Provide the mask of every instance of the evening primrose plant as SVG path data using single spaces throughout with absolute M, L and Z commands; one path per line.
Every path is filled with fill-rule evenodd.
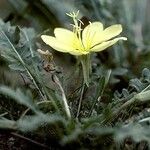
M 41 37 L 43 41 L 57 51 L 65 53 L 69 53 L 69 54 L 77 56 L 77 57 L 80 61 L 82 65 L 83 70 L 84 82 L 88 87 L 89 84 L 89 77 L 91 70 L 90 54 L 93 52 L 98 52 L 102 51 L 118 42 L 120 40 L 127 40 L 127 38 L 125 37 L 120 37 L 114 38 L 122 32 L 122 26 L 119 24 L 113 25 L 105 29 L 104 28 L 102 23 L 97 21 L 95 22 L 89 22 L 89 26 L 88 24 L 83 30 L 81 27 L 82 24 L 84 24 L 79 18 L 78 20 L 79 11 L 76 13 L 70 13 L 66 15 L 70 16 L 73 20 L 74 24 L 72 25 L 73 27 L 73 31 L 67 30 L 69 29 L 59 28 L 55 28 L 54 32 L 55 36 L 56 37 L 46 35 L 42 35 Z
M 121 73 L 123 68 L 119 69 L 114 64 L 112 72 L 108 68 L 112 66 L 111 61 L 107 62 L 109 66 L 103 67 L 99 66 L 99 62 L 95 60 L 95 69 L 93 64 L 94 74 L 91 74 L 91 80 L 90 87 L 84 89 L 89 82 L 88 78 L 91 70 L 91 66 L 90 55 L 94 52 L 105 50 L 100 48 L 106 42 L 106 48 L 111 45 L 109 42 L 119 38 L 112 38 L 119 35 L 122 30 L 121 25 L 114 25 L 98 32 L 104 26 L 99 22 L 94 22 L 82 29 L 83 22 L 78 19 L 78 13 L 67 14 L 74 20 L 73 31 L 60 28 L 56 28 L 54 32 L 60 31 L 62 34 L 55 34 L 55 37 L 50 37 L 50 39 L 54 39 L 55 49 L 73 55 L 82 63 L 84 78 L 84 82 L 81 86 L 80 78 L 78 72 L 74 72 L 71 77 L 66 74 L 62 75 L 62 73 L 58 66 L 56 66 L 52 55 L 49 51 L 42 48 L 40 43 L 35 42 L 36 38 L 39 38 L 33 28 L 23 28 L 6 23 L 0 20 L 0 52 L 2 57 L 8 62 L 9 66 L 12 70 L 10 80 L 13 80 L 13 72 L 17 79 L 17 85 L 11 87 L 0 85 L 0 130 L 8 131 L 8 136 L 12 135 L 17 137 L 17 139 L 26 140 L 28 146 L 30 142 L 36 145 L 38 149 L 68 149 L 74 147 L 74 149 L 101 149 L 130 149 L 133 144 L 136 150 L 138 144 L 141 150 L 140 141 L 146 141 L 150 146 L 150 128 L 149 124 L 150 118 L 149 104 L 150 98 L 150 70 L 145 68 L 139 78 L 131 79 L 127 85 L 127 80 L 131 77 L 129 72 L 126 77 Z M 114 83 L 113 79 L 119 79 L 114 72 L 119 72 L 122 79 L 119 84 Z M 71 39 L 67 34 L 68 32 L 74 35 L 74 39 Z M 9 85 L 8 80 L 4 80 L 5 85 Z M 127 40 L 124 36 L 118 40 Z M 136 143 L 130 144 L 132 138 Z M 97 46 L 100 49 L 93 51 Z M 72 43 L 72 49 L 76 52 L 70 51 Z M 14 139 L 18 144 L 18 140 Z M 67 52 L 65 51 L 70 46 Z M 109 80 L 111 84 L 108 84 Z M 108 32 L 108 34 L 103 34 Z

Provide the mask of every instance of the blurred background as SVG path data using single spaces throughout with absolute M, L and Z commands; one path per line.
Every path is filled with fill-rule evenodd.
M 112 49 L 97 54 L 93 56 L 93 71 L 95 69 L 95 73 L 99 74 L 101 71 L 101 69 L 112 69 L 112 74 L 111 81 L 114 85 L 114 90 L 116 86 L 121 88 L 127 85 L 129 79 L 133 78 L 141 74 L 142 69 L 150 66 L 150 29 L 149 31 L 150 23 L 150 0 L 91 0 L 87 1 L 83 0 L 20 0 L 0 0 L 0 18 L 5 22 L 9 22 L 13 25 L 17 25 L 23 27 L 29 27 L 34 28 L 38 38 L 42 34 L 53 34 L 53 29 L 56 27 L 63 27 L 70 28 L 70 24 L 72 20 L 65 13 L 80 10 L 80 16 L 91 21 L 101 21 L 106 27 L 113 24 L 120 23 L 123 27 L 123 31 L 122 36 L 126 36 L 129 40 L 126 42 L 119 43 L 108 49 Z M 10 84 L 12 85 L 16 84 L 16 75 L 14 72 L 14 80 L 12 80 L 12 73 L 10 77 L 10 75 L 5 61 L 0 57 L 0 83 Z M 58 53 L 56 61 L 60 64 L 70 63 L 67 58 L 72 56 L 60 55 Z

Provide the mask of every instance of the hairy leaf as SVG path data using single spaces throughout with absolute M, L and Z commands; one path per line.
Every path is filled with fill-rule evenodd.
M 37 113 L 38 112 L 40 111 L 38 110 L 36 105 L 33 101 L 32 96 L 31 98 L 31 94 L 28 90 L 26 93 L 24 93 L 19 89 L 13 90 L 10 88 L 5 86 L 1 86 L 0 89 L 0 93 L 4 95 L 8 96 L 13 99 L 17 102 L 26 106 L 32 110 Z

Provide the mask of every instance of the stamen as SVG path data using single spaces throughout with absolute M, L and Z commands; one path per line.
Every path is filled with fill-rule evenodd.
M 78 20 L 83 26 L 84 24 L 79 18 Z
M 80 42 L 76 42 L 79 44 L 77 44 L 79 48 L 77 49 L 82 50 L 84 50 L 85 49 L 82 41 L 81 34 L 82 28 L 81 30 L 81 25 L 85 25 L 84 24 L 79 18 L 78 20 L 79 11 L 75 12 L 77 13 L 73 12 L 68 14 L 67 12 L 66 14 L 73 19 L 74 24 L 71 24 L 72 27 L 73 25 L 73 31 L 76 35 L 79 41 Z
M 77 18 L 79 14 L 79 9 L 75 14 L 75 12 L 69 13 L 67 13 L 65 14 L 72 18 Z

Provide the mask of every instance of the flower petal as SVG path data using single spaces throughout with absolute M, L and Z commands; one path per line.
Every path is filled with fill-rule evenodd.
M 92 44 L 93 46 L 96 42 L 97 44 L 97 36 L 98 38 L 100 34 L 103 30 L 103 24 L 100 22 L 95 22 L 91 23 L 87 26 L 85 27 L 82 33 L 82 38 L 83 44 L 86 50 L 87 49 L 92 46 L 90 45 Z
M 58 51 L 66 53 L 71 51 L 75 51 L 73 50 L 75 49 L 66 43 L 62 43 L 62 42 L 57 40 L 55 37 L 44 35 L 41 36 L 41 37 L 44 42 L 48 45 L 52 47 L 54 49 Z
M 99 43 L 104 42 L 111 39 L 112 38 L 118 35 L 122 32 L 122 26 L 119 24 L 115 24 L 117 25 L 113 25 L 105 29 L 101 34 L 99 38 Z
M 127 38 L 125 37 L 120 37 L 116 38 L 112 40 L 105 42 L 102 43 L 96 46 L 94 46 L 93 49 L 92 47 L 90 51 L 97 52 L 104 50 L 109 47 L 113 45 L 120 40 L 127 40 Z
M 62 28 L 55 28 L 54 33 L 56 37 L 56 39 L 57 39 L 62 42 L 64 43 L 68 43 L 73 44 L 71 43 L 76 37 L 76 36 L 72 31 Z
M 83 49 L 82 43 L 80 42 L 76 34 L 73 32 L 69 30 L 62 28 L 56 28 L 54 31 L 54 33 L 56 37 L 56 39 L 57 39 L 63 43 L 72 46 L 70 47 L 74 47 L 74 49 Z

